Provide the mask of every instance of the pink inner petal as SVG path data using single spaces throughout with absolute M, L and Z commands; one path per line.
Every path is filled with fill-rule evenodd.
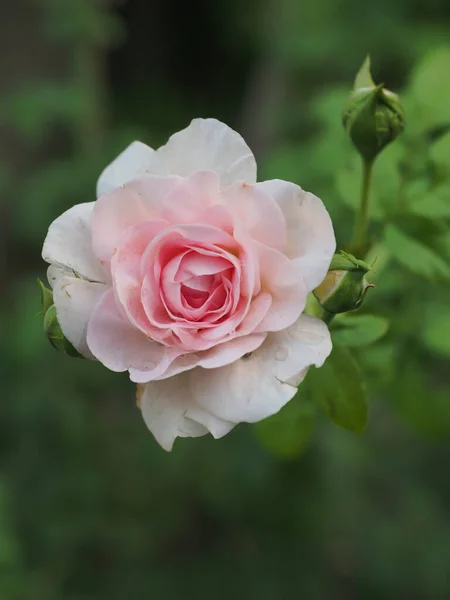
M 203 307 L 205 303 L 210 295 L 208 292 L 204 292 L 190 288 L 186 286 L 182 285 L 181 288 L 181 293 L 187 304 L 192 308 L 197 309 Z
M 148 319 L 142 306 L 141 299 L 141 290 L 142 280 L 140 269 L 142 255 L 156 235 L 167 227 L 168 223 L 162 220 L 155 220 L 137 224 L 128 228 L 121 238 L 120 243 L 111 261 L 111 269 L 116 297 L 120 303 L 127 316 L 133 324 L 144 332 L 148 332 Z

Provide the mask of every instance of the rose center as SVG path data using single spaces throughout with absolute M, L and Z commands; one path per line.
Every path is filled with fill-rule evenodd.
M 187 304 L 193 308 L 199 308 L 204 305 L 206 301 L 210 295 L 210 291 L 203 291 L 198 289 L 194 289 L 186 285 L 182 284 L 181 287 L 181 294 Z

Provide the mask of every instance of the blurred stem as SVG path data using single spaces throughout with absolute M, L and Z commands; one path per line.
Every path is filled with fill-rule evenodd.
M 369 209 L 370 190 L 372 181 L 374 163 L 374 159 L 368 160 L 363 158 L 363 164 L 362 183 L 360 205 L 359 212 L 356 219 L 353 239 L 351 245 L 351 251 L 357 256 L 365 253 L 367 241 L 367 233 Z
M 74 49 L 74 60 L 73 65 L 75 82 L 82 95 L 82 109 L 79 116 L 75 133 L 75 137 L 79 151 L 86 159 L 90 156 L 96 157 L 102 148 L 105 128 L 105 119 L 104 76 L 104 51 L 94 41 L 81 37 Z

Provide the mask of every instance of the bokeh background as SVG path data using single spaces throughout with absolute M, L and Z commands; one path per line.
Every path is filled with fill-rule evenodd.
M 445 47 L 450 35 L 450 5 L 447 0 L 213 0 L 13 0 L 0 0 L 0 170 L 2 262 L 2 336 L 0 349 L 3 387 L 0 410 L 0 600 L 244 599 L 369 600 L 442 600 L 450 598 L 450 371 L 449 283 L 426 281 L 399 263 L 385 269 L 367 307 L 391 319 L 391 329 L 381 342 L 357 352 L 371 391 L 369 425 L 362 437 L 334 427 L 319 414 L 308 447 L 283 448 L 276 439 L 264 444 L 253 427 L 243 424 L 221 441 L 204 438 L 177 441 L 172 454 L 165 454 L 147 431 L 135 403 L 133 387 L 125 375 L 109 373 L 98 364 L 64 357 L 53 350 L 43 336 L 37 277 L 46 278 L 40 251 L 49 223 L 72 204 L 93 200 L 98 172 L 134 138 L 156 147 L 196 116 L 215 116 L 242 132 L 260 161 L 260 178 L 290 178 L 324 198 L 341 237 L 348 236 L 353 216 L 350 198 L 359 185 L 358 170 L 335 177 L 354 155 L 340 127 L 344 98 L 367 51 L 372 55 L 374 76 L 396 90 L 404 89 L 415 76 L 415 94 L 430 103 L 429 111 L 450 111 L 450 61 Z M 421 223 L 423 237 L 432 241 L 444 233 L 436 224 Z M 441 71 L 430 80 L 426 61 L 441 56 Z M 380 171 L 384 183 L 389 180 L 389 165 Z M 450 253 L 448 231 L 441 254 Z M 383 196 L 384 207 L 393 199 L 389 189 Z

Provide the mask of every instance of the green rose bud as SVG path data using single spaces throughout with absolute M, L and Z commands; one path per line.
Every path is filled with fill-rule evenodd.
M 45 311 L 44 322 L 44 330 L 48 339 L 54 348 L 63 353 L 71 357 L 82 357 L 64 335 L 58 322 L 55 305 L 53 304 Z
M 370 268 L 364 261 L 356 259 L 352 255 L 342 252 L 339 254 L 335 254 L 333 258 L 328 272 L 323 282 L 314 290 L 313 294 L 325 311 L 332 314 L 344 313 L 359 308 L 368 289 L 375 286 L 366 281 L 366 275 Z
M 370 60 L 368 56 L 356 77 L 354 89 L 349 98 L 344 111 L 343 124 L 354 145 L 363 158 L 368 161 L 372 161 L 388 144 L 396 139 L 404 128 L 404 112 L 398 96 L 381 85 L 375 85 L 370 75 Z

